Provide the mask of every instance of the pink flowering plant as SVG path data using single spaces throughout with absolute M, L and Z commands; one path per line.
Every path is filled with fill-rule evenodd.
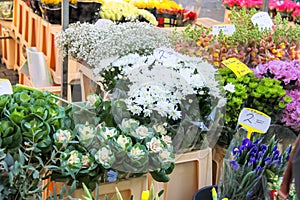
M 281 117 L 281 121 L 286 125 L 291 127 L 294 129 L 299 129 L 300 99 L 299 93 L 300 83 L 299 77 L 300 77 L 300 60 L 286 61 L 280 61 L 274 60 L 276 61 L 271 61 L 267 63 L 258 65 L 254 70 L 255 75 L 260 78 L 267 77 L 273 78 L 279 80 L 287 92 L 284 98 L 285 102 L 287 103 L 284 109 Z
M 282 116 L 281 118 L 282 122 L 296 130 L 299 130 L 300 128 L 300 89 L 295 89 L 293 90 L 289 90 L 286 95 L 291 98 L 291 102 L 287 104 L 285 110 L 284 108 Z

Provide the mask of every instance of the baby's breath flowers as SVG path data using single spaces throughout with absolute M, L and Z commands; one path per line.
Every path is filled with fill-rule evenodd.
M 63 32 L 57 35 L 56 40 L 57 47 L 61 50 L 66 46 L 69 50 L 63 52 L 63 56 L 69 55 L 78 60 L 87 62 L 88 66 L 94 67 L 101 66 L 102 61 L 103 59 L 117 56 L 123 56 L 132 53 L 137 53 L 140 55 L 150 55 L 155 48 L 164 47 L 171 47 L 170 41 L 168 38 L 168 33 L 163 30 L 144 22 L 127 22 L 129 23 L 116 24 L 110 25 L 107 29 L 103 29 L 94 25 L 85 23 L 81 24 L 77 23 L 72 25 Z

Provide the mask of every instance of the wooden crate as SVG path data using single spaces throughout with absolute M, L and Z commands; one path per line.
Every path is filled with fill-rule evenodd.
M 6 65 L 7 69 L 14 69 L 15 61 L 15 55 L 16 41 L 13 39 L 3 39 L 1 40 L 2 58 L 2 63 L 4 63 Z M 10 29 L 6 27 L 1 25 L 1 36 L 3 37 L 7 37 L 11 36 L 10 33 Z
M 98 189 L 100 195 L 100 199 L 103 199 L 105 195 L 107 195 L 109 200 L 117 200 L 116 191 L 116 187 L 117 187 L 121 194 L 124 200 L 125 200 L 129 199 L 131 195 L 133 195 L 135 200 L 136 199 L 140 199 L 143 191 L 148 189 L 148 183 L 147 176 L 143 176 L 136 178 L 132 178 L 127 180 L 104 184 L 100 184 Z M 55 187 L 58 194 L 60 192 L 60 188 L 62 188 L 64 184 L 65 183 L 55 182 L 51 182 L 46 190 L 43 194 L 43 199 L 46 199 L 46 197 L 50 196 L 51 192 L 53 195 L 54 187 Z M 70 195 L 74 198 L 81 198 L 84 193 L 83 189 L 77 189 Z M 93 195 L 95 198 L 96 192 L 94 190 Z M 47 181 L 42 184 L 47 184 Z M 71 187 L 67 187 L 67 191 L 69 188 Z
M 28 46 L 28 42 L 29 38 L 32 33 L 32 32 L 29 31 L 29 20 L 30 20 L 29 16 L 32 11 L 28 6 L 24 3 L 26 5 L 22 6 L 23 11 L 22 9 L 22 16 L 21 20 L 22 18 L 21 24 L 22 22 L 22 29 L 20 39 L 21 39 L 21 43 Z
M 206 28 L 210 28 L 215 25 L 221 24 L 221 22 L 210 18 L 198 18 L 196 24 L 197 25 L 201 25 L 205 27 Z
M 224 158 L 227 150 L 218 145 L 216 145 L 212 150 L 212 165 L 213 185 L 218 185 L 218 184 L 220 180 L 223 164 Z
M 28 44 L 27 42 L 28 47 L 36 47 L 38 43 L 39 39 L 39 32 L 40 30 L 39 25 L 41 18 L 42 17 L 40 17 L 31 11 L 29 13 L 29 18 L 28 33 L 29 31 L 28 38 Z
M 23 27 L 24 26 L 26 25 L 22 23 L 27 19 L 23 19 L 23 14 L 28 7 L 24 1 L 20 0 L 14 0 L 14 5 L 13 10 L 14 8 L 13 15 L 14 13 L 13 19 L 13 23 L 12 27 L 15 35 L 18 40 L 22 39 Z
M 155 192 L 158 192 L 164 189 L 164 193 L 159 200 L 176 200 L 191 199 L 196 191 L 201 188 L 205 186 L 212 185 L 212 150 L 209 148 L 206 149 L 185 153 L 181 155 L 177 155 L 175 159 L 175 168 L 173 172 L 170 176 L 170 181 L 167 183 L 160 183 L 155 181 L 150 177 L 149 185 L 153 184 Z

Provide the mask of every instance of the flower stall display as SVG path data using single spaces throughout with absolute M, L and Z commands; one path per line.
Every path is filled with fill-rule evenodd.
M 197 28 L 193 29 L 189 28 L 181 33 L 182 37 L 180 38 L 177 32 L 174 43 L 178 51 L 184 53 L 190 53 L 190 51 L 186 52 L 185 43 L 191 44 L 193 48 L 199 54 L 218 67 L 222 66 L 221 62 L 229 58 L 233 57 L 237 58 L 249 66 L 254 67 L 260 63 L 264 63 L 273 60 L 288 60 L 299 59 L 299 47 L 300 49 L 299 40 L 299 26 L 292 27 L 288 25 L 288 22 L 277 15 L 275 19 L 275 26 L 270 30 L 261 30 L 251 22 L 251 17 L 258 12 L 254 9 L 248 11 L 244 8 L 238 11 L 234 9 L 231 14 L 231 21 L 234 26 L 235 24 L 235 32 L 231 35 L 225 35 L 221 32 L 216 35 L 201 28 Z M 178 41 L 178 37 L 181 39 Z
M 133 5 L 129 3 L 120 1 L 109 1 L 105 3 L 104 4 L 100 12 L 100 17 L 103 19 L 107 19 L 111 20 L 115 22 L 119 22 L 138 21 L 145 21 L 150 23 L 154 25 L 158 25 L 157 21 L 154 15 L 148 11 L 143 9 L 139 9 Z
M 286 150 L 280 150 L 279 140 L 275 138 L 275 135 L 271 136 L 259 134 L 252 135 L 251 138 L 243 138 L 243 134 L 239 133 L 236 137 L 241 137 L 233 141 L 224 162 L 223 176 L 218 188 L 219 190 L 219 195 L 220 199 L 224 198 L 233 199 L 270 199 L 273 191 L 283 175 L 292 147 L 288 146 Z

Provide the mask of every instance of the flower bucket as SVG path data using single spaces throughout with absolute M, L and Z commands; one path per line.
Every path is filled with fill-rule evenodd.
M 50 8 L 45 6 L 41 6 L 43 7 L 42 15 L 43 13 L 43 18 L 47 21 L 52 24 L 61 24 L 61 7 L 55 8 Z
M 194 200 L 213 200 L 212 195 L 212 188 L 214 187 L 217 191 L 217 186 L 216 186 L 208 186 L 204 187 L 199 190 L 194 194 L 193 199 Z
M 77 5 L 78 8 L 77 9 L 78 19 L 81 23 L 86 22 L 91 23 L 95 23 L 99 18 L 99 12 L 101 8 L 102 4 L 97 2 L 78 2 Z
M 39 1 L 37 0 L 30 0 L 30 7 L 33 11 L 35 13 L 40 16 L 42 16 L 42 12 L 39 5 Z

